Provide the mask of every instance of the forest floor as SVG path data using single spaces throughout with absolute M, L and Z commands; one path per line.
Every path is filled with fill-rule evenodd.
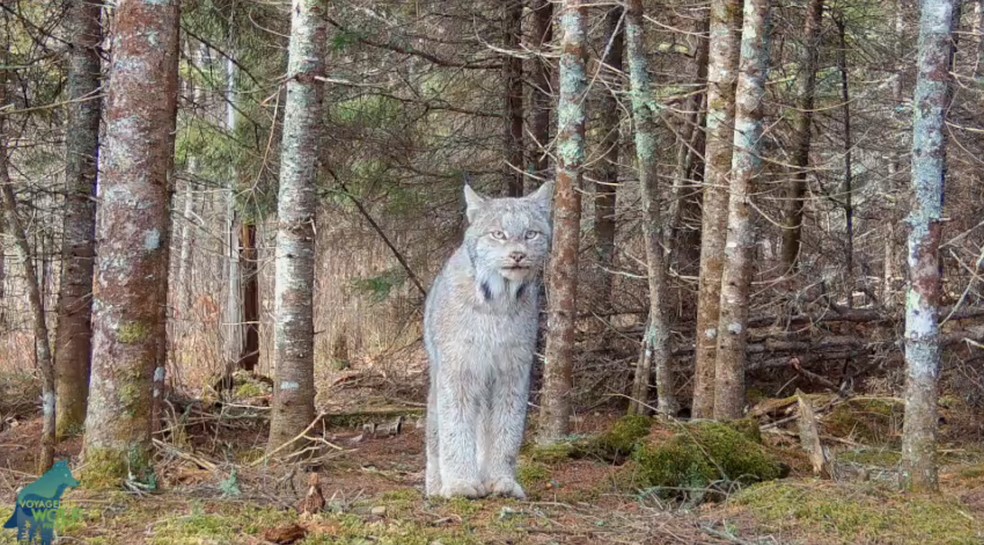
M 862 448 L 864 417 L 848 423 L 843 416 L 829 416 L 824 439 L 834 447 L 855 452 L 853 459 L 867 466 L 862 477 L 841 475 L 835 480 L 814 478 L 802 455 L 794 454 L 788 433 L 763 433 L 769 448 L 783 449 L 792 473 L 786 478 L 748 486 L 716 501 L 690 506 L 627 486 L 633 466 L 592 459 L 537 460 L 526 450 L 518 473 L 530 497 L 527 501 L 493 498 L 478 500 L 430 500 L 423 498 L 424 439 L 415 408 L 410 408 L 399 434 L 386 431 L 393 418 L 363 409 L 331 419 L 322 437 L 337 447 L 326 447 L 322 458 L 306 464 L 272 464 L 262 459 L 266 431 L 262 418 L 251 419 L 229 407 L 219 415 L 184 409 L 180 434 L 174 426 L 166 442 L 158 442 L 160 489 L 152 493 L 68 491 L 59 515 L 59 543 L 110 544 L 242 545 L 275 543 L 368 545 L 563 544 L 844 544 L 915 545 L 984 543 L 984 450 L 979 440 L 947 443 L 943 451 L 942 492 L 938 495 L 904 495 L 883 475 L 892 475 L 899 459 L 896 447 Z M 10 516 L 18 488 L 31 482 L 40 421 L 35 415 L 8 421 L 0 433 L 0 521 Z M 312 471 L 317 473 L 326 508 L 317 514 L 298 514 Z M 611 428 L 615 414 L 595 413 L 576 422 L 578 436 L 589 436 Z M 71 458 L 77 475 L 80 439 L 61 442 L 56 459 Z M 15 544 L 14 532 L 0 529 L 0 545 Z M 378 423 L 380 431 L 372 435 L 364 423 Z

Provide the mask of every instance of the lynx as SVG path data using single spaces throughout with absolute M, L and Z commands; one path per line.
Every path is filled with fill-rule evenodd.
M 550 249 L 552 183 L 545 183 L 538 191 L 524 198 L 484 198 L 465 185 L 466 215 L 469 224 L 462 244 L 445 265 L 435 281 L 425 304 L 424 337 L 430 364 L 430 377 L 426 429 L 426 495 L 431 496 L 478 498 L 491 494 L 525 498 L 525 492 L 515 479 L 516 462 L 525 427 L 530 375 L 534 354 L 539 308 L 540 277 Z

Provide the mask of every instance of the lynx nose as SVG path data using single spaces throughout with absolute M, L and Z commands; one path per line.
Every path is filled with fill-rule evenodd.
M 512 251 L 509 255 L 512 260 L 516 263 L 521 263 L 526 257 L 526 253 L 518 251 Z

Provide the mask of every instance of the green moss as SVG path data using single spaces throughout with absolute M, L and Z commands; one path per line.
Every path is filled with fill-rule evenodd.
M 574 443 L 568 442 L 562 442 L 554 444 L 542 446 L 538 445 L 531 447 L 528 451 L 527 455 L 531 461 L 540 462 L 547 464 L 553 464 L 562 462 L 576 456 L 578 448 Z
M 797 534 L 829 537 L 841 543 L 881 543 L 899 545 L 922 545 L 926 543 L 943 543 L 955 545 L 979 544 L 984 536 L 984 523 L 967 512 L 957 503 L 945 497 L 904 495 L 895 491 L 870 486 L 861 488 L 833 485 L 821 482 L 796 483 L 787 481 L 776 481 L 753 486 L 734 496 L 734 503 L 780 531 L 787 530 Z
M 965 468 L 959 471 L 958 478 L 962 480 L 975 480 L 984 478 L 984 464 L 977 465 Z
M 545 464 L 534 459 L 528 460 L 520 460 L 517 470 L 516 477 L 517 481 L 525 490 L 529 491 L 540 486 L 549 481 L 551 474 L 549 467 Z
M 897 466 L 900 462 L 901 458 L 901 453 L 896 450 L 881 448 L 873 448 L 871 449 L 860 449 L 843 452 L 837 455 L 837 461 L 862 465 L 886 468 Z
M 117 332 L 117 340 L 122 343 L 127 344 L 135 344 L 145 341 L 150 334 L 150 328 L 145 324 L 138 322 L 129 322 L 120 326 Z
M 632 453 L 641 440 L 649 434 L 653 422 L 652 418 L 638 415 L 629 415 L 618 420 L 610 430 L 585 443 L 581 449 L 585 454 L 598 456 L 605 459 L 612 460 L 623 459 Z
M 242 535 L 257 535 L 266 529 L 286 524 L 296 519 L 296 512 L 273 509 L 238 505 L 234 503 L 216 505 L 207 511 L 204 505 L 197 503 L 192 505 L 187 515 L 170 517 L 155 527 L 153 537 L 148 543 L 152 545 L 197 545 L 209 543 L 242 543 Z
M 686 496 L 689 491 L 706 488 L 723 481 L 729 489 L 732 483 L 750 483 L 779 478 L 785 472 L 782 464 L 767 452 L 765 448 L 728 424 L 706 421 L 702 421 L 680 426 L 676 433 L 665 439 L 640 446 L 633 455 L 633 460 L 639 465 L 640 481 L 644 485 L 661 489 L 667 496 Z
M 760 427 L 758 420 L 753 418 L 743 418 L 745 419 L 736 420 L 726 423 L 748 439 L 756 443 L 763 444 Z
M 85 455 L 85 462 L 79 479 L 83 487 L 97 490 L 119 488 L 127 478 L 134 478 L 151 488 L 156 488 L 156 479 L 148 452 L 137 446 L 133 446 L 128 451 L 106 448 L 87 448 Z
M 825 432 L 836 437 L 849 437 L 867 444 L 876 445 L 898 444 L 900 437 L 904 406 L 898 400 L 884 399 L 857 398 L 845 402 L 839 405 L 821 422 Z
M 241 398 L 239 399 L 257 397 L 265 395 L 269 393 L 268 388 L 264 388 L 262 384 L 255 382 L 246 382 L 239 385 L 236 389 L 234 394 L 236 398 Z

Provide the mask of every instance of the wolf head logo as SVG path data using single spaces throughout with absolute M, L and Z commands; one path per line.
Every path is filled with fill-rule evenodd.
M 61 498 L 66 488 L 80 486 L 79 482 L 74 478 L 66 461 L 58 462 L 35 482 L 27 486 L 19 493 L 13 514 L 2 528 L 17 529 L 18 542 L 35 543 L 39 538 L 41 545 L 51 545 L 54 540 L 54 525 Z

